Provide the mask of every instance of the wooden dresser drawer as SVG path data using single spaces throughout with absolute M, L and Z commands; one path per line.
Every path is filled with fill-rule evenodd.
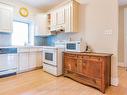
M 76 58 L 77 58 L 77 55 L 75 54 L 70 54 L 66 53 L 65 52 L 64 57 Z
M 66 76 L 74 80 L 84 84 L 87 85 L 91 86 L 98 89 L 102 92 L 105 93 L 105 89 L 109 86 L 111 85 L 111 58 L 112 54 L 96 53 L 79 53 L 69 52 L 65 52 L 64 55 L 64 76 Z
M 84 57 L 82 55 L 78 55 L 77 57 L 78 59 L 82 59 Z
M 83 59 L 87 59 L 88 61 L 89 57 L 90 56 L 83 56 Z
M 98 62 L 103 61 L 103 58 L 101 57 L 91 56 L 87 59 L 93 61 L 100 61 Z

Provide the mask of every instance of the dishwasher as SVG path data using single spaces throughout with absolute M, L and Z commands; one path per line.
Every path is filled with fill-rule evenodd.
M 18 62 L 18 59 L 17 48 L 0 48 L 0 78 L 7 77 L 7 76 L 16 75 L 18 63 L 17 65 Z

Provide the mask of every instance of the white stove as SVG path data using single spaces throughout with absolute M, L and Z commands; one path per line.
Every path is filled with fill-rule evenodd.
M 53 75 L 57 76 L 62 75 L 63 70 L 61 69 L 63 68 L 62 65 L 63 67 L 62 62 L 62 53 L 64 50 L 64 45 L 60 45 L 64 43 L 58 43 L 60 44 L 56 43 L 58 44 L 54 46 L 47 46 L 43 47 L 43 70 Z

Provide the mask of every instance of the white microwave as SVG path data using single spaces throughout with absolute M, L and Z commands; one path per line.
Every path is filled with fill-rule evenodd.
M 66 42 L 65 45 L 65 51 L 79 52 L 85 52 L 86 50 L 86 43 L 84 43 L 81 41 L 68 41 L 70 42 Z

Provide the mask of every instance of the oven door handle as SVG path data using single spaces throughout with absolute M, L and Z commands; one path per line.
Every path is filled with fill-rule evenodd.
M 53 65 L 45 62 L 42 63 L 52 66 L 57 67 L 57 65 Z

